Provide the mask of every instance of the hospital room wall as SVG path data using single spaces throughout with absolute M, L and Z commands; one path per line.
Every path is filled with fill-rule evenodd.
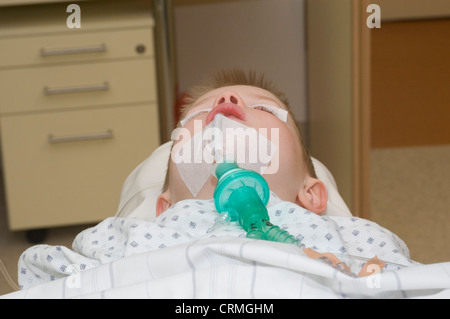
M 310 135 L 310 142 L 313 156 L 318 157 L 332 172 L 337 182 L 341 195 L 355 214 L 366 218 L 370 218 L 370 165 L 371 141 L 371 128 L 374 124 L 371 118 L 373 111 L 371 106 L 373 94 L 379 99 L 378 92 L 374 93 L 371 81 L 372 56 L 371 29 L 367 27 L 366 20 L 369 14 L 366 10 L 371 1 L 367 0 L 306 0 L 307 27 L 308 71 L 308 104 Z M 418 0 L 388 0 L 384 1 L 372 1 L 380 4 L 382 23 L 381 32 L 388 27 L 387 20 L 400 19 L 435 19 L 450 15 L 450 2 L 438 0 L 425 2 Z M 442 116 L 441 121 L 449 113 L 433 112 L 428 116 Z M 414 63 L 418 58 L 412 54 L 407 58 Z M 381 125 L 384 119 L 389 119 L 389 114 L 381 117 Z M 377 134 L 383 134 L 383 129 L 378 128 Z M 395 119 L 401 122 L 404 117 L 400 116 Z M 421 115 L 414 118 L 420 121 Z M 385 74 L 384 79 L 390 79 Z M 440 90 L 446 96 L 446 91 Z M 391 107 L 390 114 L 394 111 Z
M 396 233 L 408 245 L 412 259 L 425 263 L 450 261 L 450 216 L 448 208 L 450 204 L 448 194 L 450 190 L 450 128 L 448 124 L 450 120 L 450 59 L 450 1 L 435 0 L 423 2 L 409 0 L 406 7 L 399 5 L 407 0 L 391 0 L 380 3 L 384 9 L 381 29 L 371 30 L 371 104 L 370 197 L 371 201 L 370 214 L 371 219 Z
M 265 74 L 286 92 L 297 120 L 306 126 L 307 114 L 305 51 L 304 31 L 305 26 L 304 11 L 304 0 L 214 0 L 175 0 L 175 8 L 176 54 L 178 74 L 178 90 L 181 94 L 204 77 L 222 68 L 237 67 L 245 69 L 254 69 Z
M 353 95 L 356 90 L 353 71 L 355 62 L 352 22 L 353 5 L 352 0 L 306 0 L 307 28 L 307 69 L 310 141 L 312 155 L 322 161 L 334 176 L 340 193 L 346 203 L 354 214 L 361 216 L 361 211 L 357 205 L 359 201 L 354 193 L 355 185 L 354 179 L 357 175 L 357 164 L 363 161 L 353 159 L 358 148 L 353 138 L 358 135 L 355 131 L 360 121 L 355 120 L 353 106 L 355 104 Z

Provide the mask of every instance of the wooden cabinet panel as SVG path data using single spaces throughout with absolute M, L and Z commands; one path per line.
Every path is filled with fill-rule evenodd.
M 375 148 L 429 145 L 450 144 L 450 19 L 436 20 L 407 21 L 383 23 L 382 29 L 372 30 L 371 59 L 372 63 L 371 126 L 371 146 Z
M 113 105 L 124 103 L 133 103 L 145 101 L 156 101 L 156 83 L 153 59 L 139 59 L 131 61 L 90 64 L 72 64 L 60 66 L 49 66 L 44 69 L 38 68 L 6 70 L 1 73 L 0 82 L 0 94 L 2 101 L 0 108 L 0 114 L 35 111 L 57 111 L 68 108 Z
M 115 214 L 123 182 L 128 174 L 159 145 L 159 132 L 156 104 L 138 106 L 29 115 L 1 117 L 4 174 L 6 185 L 9 223 L 11 230 L 94 222 Z M 68 137 L 80 137 L 75 141 L 63 141 Z M 50 136 L 56 140 L 51 142 Z
M 81 29 L 71 29 L 66 25 L 68 3 L 0 6 L 0 129 L 3 173 L 10 230 L 29 230 L 39 228 L 97 222 L 116 213 L 122 185 L 128 174 L 160 144 L 159 121 L 152 11 L 150 2 L 141 0 L 123 1 L 86 1 L 81 4 Z
M 153 57 L 153 32 L 151 27 L 146 29 L 130 30 L 116 30 L 113 32 L 106 32 L 102 31 L 85 33 L 61 34 L 57 34 L 41 36 L 10 37 L 0 38 L 0 68 L 5 67 L 44 66 L 51 63 L 102 61 L 110 59 L 118 59 L 142 57 Z

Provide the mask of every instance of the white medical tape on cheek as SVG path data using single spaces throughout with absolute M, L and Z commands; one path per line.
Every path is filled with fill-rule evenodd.
M 230 157 L 242 168 L 256 171 L 261 174 L 265 171 L 267 166 L 271 163 L 273 157 L 276 153 L 278 141 L 275 144 L 267 138 L 267 129 L 263 128 L 256 130 L 255 128 L 249 127 L 239 122 L 230 119 L 220 114 L 214 118 L 215 126 L 223 132 L 222 148 L 221 152 L 216 151 L 216 154 L 221 154 L 223 158 L 217 158 L 216 161 L 223 159 L 230 160 Z M 270 130 L 278 130 L 278 128 L 273 128 Z M 277 134 L 272 134 L 277 136 Z
M 181 178 L 194 198 L 196 197 L 210 176 L 210 168 L 211 164 L 203 160 L 204 156 L 204 149 L 208 149 L 210 148 L 204 138 L 204 130 L 212 127 L 212 123 L 211 123 L 191 137 L 189 133 L 189 139 L 180 147 L 176 149 L 176 152 L 171 155 Z M 185 130 L 189 132 L 186 128 L 181 128 L 181 130 Z M 188 137 L 188 134 L 184 135 Z
M 249 108 L 263 107 L 267 109 L 268 110 L 279 119 L 285 123 L 287 122 L 288 112 L 288 111 L 276 106 L 264 104 L 257 104 L 255 105 L 249 106 Z
M 180 123 L 181 127 L 182 127 L 193 118 L 199 114 L 203 113 L 204 112 L 209 112 L 213 109 L 211 108 L 208 108 L 204 109 L 198 110 L 190 114 L 180 121 Z
M 263 174 L 268 165 L 272 166 L 272 161 L 278 145 L 273 143 L 255 129 L 246 126 L 236 121 L 229 119 L 221 114 L 217 114 L 212 122 L 205 127 L 184 144 L 177 150 L 177 154 L 172 154 L 172 158 L 180 159 L 175 163 L 181 178 L 195 199 L 211 175 L 211 169 L 214 162 L 219 162 L 231 155 L 240 167 L 253 170 Z

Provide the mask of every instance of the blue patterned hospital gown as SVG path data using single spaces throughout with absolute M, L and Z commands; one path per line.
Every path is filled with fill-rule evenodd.
M 24 288 L 71 275 L 75 272 L 94 267 L 117 260 L 126 256 L 163 248 L 198 239 L 229 236 L 245 237 L 247 233 L 236 223 L 231 223 L 215 228 L 218 215 L 212 200 L 185 200 L 177 203 L 153 221 L 113 217 L 106 219 L 94 227 L 82 231 L 75 239 L 71 249 L 61 246 L 37 245 L 26 250 L 19 259 L 18 271 L 19 285 Z M 375 256 L 388 262 L 387 270 L 416 264 L 410 260 L 408 249 L 404 242 L 393 233 L 373 222 L 364 219 L 352 217 L 320 216 L 292 203 L 281 201 L 273 193 L 268 208 L 271 222 L 288 231 L 308 247 L 320 252 L 330 252 L 339 257 L 346 256 L 357 256 L 358 258 L 350 258 L 349 267 L 354 273 L 358 273 L 366 260 Z

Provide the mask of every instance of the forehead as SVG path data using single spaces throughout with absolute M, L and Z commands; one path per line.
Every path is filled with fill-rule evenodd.
M 199 98 L 194 102 L 193 107 L 205 104 L 212 104 L 222 93 L 231 91 L 238 94 L 242 98 L 244 102 L 248 105 L 265 102 L 269 104 L 275 104 L 282 107 L 286 107 L 275 95 L 268 91 L 261 88 L 252 86 L 244 85 L 235 85 L 231 86 L 227 86 L 211 90 Z

